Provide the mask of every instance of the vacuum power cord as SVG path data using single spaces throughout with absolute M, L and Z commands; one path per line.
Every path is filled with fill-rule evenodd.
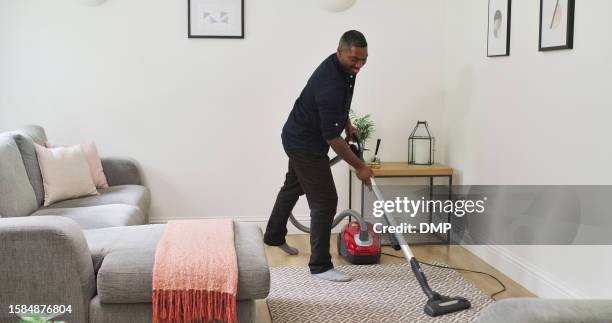
M 462 271 L 486 275 L 492 278 L 498 282 L 502 287 L 502 289 L 490 295 L 490 298 L 496 301 L 498 300 L 493 297 L 507 290 L 505 285 L 496 277 L 488 273 L 469 269 L 438 265 L 425 262 L 417 260 L 418 263 L 429 266 L 438 268 L 458 271 Z M 383 252 L 380 254 L 396 258 L 404 259 L 404 257 Z

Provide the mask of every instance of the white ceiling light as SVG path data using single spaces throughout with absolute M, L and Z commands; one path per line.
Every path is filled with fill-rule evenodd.
M 338 12 L 346 10 L 353 6 L 355 4 L 356 0 L 319 0 L 320 4 L 320 6 L 324 9 L 328 11 L 334 12 Z
M 96 6 L 100 5 L 105 2 L 107 1 L 105 0 L 77 0 L 82 4 L 88 6 Z

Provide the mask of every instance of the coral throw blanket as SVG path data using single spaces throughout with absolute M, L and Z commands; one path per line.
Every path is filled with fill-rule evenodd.
M 232 219 L 208 219 L 204 220 L 171 221 L 167 224 L 163 236 L 157 245 L 153 275 L 153 322 L 207 322 L 212 321 L 237 322 L 236 301 L 238 278 L 238 270 L 234 239 L 234 228 Z

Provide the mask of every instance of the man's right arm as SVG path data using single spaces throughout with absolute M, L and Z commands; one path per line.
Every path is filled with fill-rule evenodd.
M 371 183 L 370 179 L 373 175 L 371 169 L 360 160 L 351 150 L 347 143 L 338 135 L 344 129 L 339 129 L 339 125 L 344 121 L 339 119 L 344 117 L 339 108 L 343 106 L 345 97 L 338 93 L 345 93 L 341 85 L 336 84 L 326 85 L 321 87 L 322 90 L 316 95 L 316 101 L 319 115 L 321 122 L 321 132 L 323 138 L 338 155 L 356 170 L 357 177 L 370 187 Z
M 336 137 L 332 139 L 326 140 L 330 146 L 336 153 L 338 155 L 356 170 L 356 174 L 359 179 L 363 181 L 366 185 L 371 186 L 370 178 L 373 177 L 373 173 L 371 169 L 354 154 L 345 140 L 340 137 Z

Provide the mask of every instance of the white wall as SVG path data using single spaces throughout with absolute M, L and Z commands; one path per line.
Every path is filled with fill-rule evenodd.
M 538 32 L 539 0 L 514 0 L 512 6 L 511 57 L 486 58 L 487 16 L 487 0 L 460 1 L 447 0 L 445 20 L 444 95 L 444 112 L 447 162 L 456 169 L 459 182 L 465 184 L 513 185 L 518 184 L 612 184 L 612 173 L 605 171 L 612 162 L 609 125 L 612 118 L 611 82 L 612 22 L 605 17 L 612 11 L 612 2 L 605 0 L 576 1 L 574 50 L 538 53 Z M 612 298 L 611 260 L 612 248 L 608 246 L 499 246 L 471 248 L 474 252 L 541 297 L 571 297 Z
M 400 0 L 360 1 L 347 12 L 329 13 L 319 8 L 317 1 L 303 0 L 245 1 L 245 40 L 187 39 L 187 1 L 136 0 L 128 1 L 111 0 L 98 7 L 81 6 L 76 0 L 0 0 L 0 131 L 32 123 L 43 125 L 53 142 L 70 143 L 94 139 L 103 156 L 124 155 L 134 157 L 140 162 L 153 196 L 151 221 L 190 217 L 236 217 L 265 224 L 288 164 L 280 143 L 281 128 L 294 102 L 314 68 L 335 49 L 340 35 L 348 29 L 359 29 L 368 37 L 370 58 L 358 79 L 352 107 L 359 113 L 371 113 L 377 125 L 377 136 L 384 139 L 381 153 L 383 160 L 406 160 L 408 135 L 417 120 L 428 119 L 434 129 L 441 123 L 443 26 L 439 19 L 444 12 L 444 3 Z M 334 171 L 340 197 L 340 208 L 347 206 L 347 166 L 335 166 Z M 302 200 L 295 214 L 307 218 L 308 209 Z

